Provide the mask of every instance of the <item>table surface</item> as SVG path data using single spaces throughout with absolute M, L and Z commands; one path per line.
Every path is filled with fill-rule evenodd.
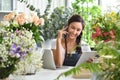
M 45 69 L 41 69 L 38 73 L 37 71 L 35 75 L 18 75 L 20 76 L 16 75 L 10 75 L 10 80 L 55 80 L 59 74 L 68 70 L 72 68 L 73 67 L 64 66 L 64 67 L 56 69 L 56 70 Z M 62 80 L 92 80 L 90 79 L 83 79 L 77 78 L 77 79 L 72 77 L 71 75 L 66 77 L 63 76 L 59 79 Z

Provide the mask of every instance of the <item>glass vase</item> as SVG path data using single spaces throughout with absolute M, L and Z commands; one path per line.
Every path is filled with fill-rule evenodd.
M 33 65 L 27 65 L 25 68 L 23 76 L 24 75 L 34 75 L 36 72 L 36 67 Z

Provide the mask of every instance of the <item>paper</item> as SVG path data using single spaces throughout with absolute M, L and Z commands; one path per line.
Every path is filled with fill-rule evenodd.
M 77 63 L 76 66 L 80 65 L 80 64 L 85 62 L 91 58 L 92 59 L 95 57 L 96 51 L 91 51 L 89 52 L 84 52 L 82 53 L 80 58 Z

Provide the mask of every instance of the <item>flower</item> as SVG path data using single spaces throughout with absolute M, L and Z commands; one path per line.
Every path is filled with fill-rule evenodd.
M 44 40 L 42 36 L 40 34 L 40 26 L 44 24 L 44 19 L 43 18 L 39 18 L 37 15 L 33 14 L 32 14 L 28 16 L 27 16 L 23 13 L 16 14 L 15 12 L 12 12 L 4 16 L 4 21 L 8 22 L 6 23 L 8 24 L 4 25 L 5 28 L 10 31 L 22 30 L 25 29 L 29 31 L 32 31 L 33 32 L 33 36 L 36 42 L 39 43 L 39 42 Z
M 29 31 L 25 29 L 21 30 L 17 30 L 14 32 L 7 31 L 3 29 L 4 30 L 0 30 L 1 36 L 0 51 L 0 78 L 4 78 L 9 76 L 9 75 L 13 73 L 18 73 L 16 74 L 24 73 L 22 72 L 26 67 L 27 66 L 22 64 L 24 63 L 30 66 L 30 65 L 34 65 L 37 68 L 41 68 L 42 65 L 41 56 L 39 53 L 40 52 L 36 50 L 37 45 L 35 40 L 34 40 L 32 31 Z
M 109 13 L 105 13 L 105 14 L 100 16 L 96 19 L 93 20 L 93 28 L 92 39 L 96 42 L 94 43 L 99 43 L 97 42 L 102 41 L 107 42 L 112 40 L 112 41 L 116 40 L 120 40 L 119 36 L 118 32 L 119 33 L 118 31 L 120 30 L 119 26 L 120 24 L 119 19 L 120 21 L 120 15 L 118 13 L 112 12 L 107 12 Z

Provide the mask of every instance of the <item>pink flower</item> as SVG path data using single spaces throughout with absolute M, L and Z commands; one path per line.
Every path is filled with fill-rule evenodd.
M 38 16 L 34 16 L 33 19 L 33 21 L 36 26 L 41 25 L 44 23 L 44 19 L 42 18 L 38 19 L 40 18 Z
M 104 31 L 103 36 L 105 36 L 105 37 L 109 35 L 109 32 L 105 32 Z
M 110 32 L 109 30 L 110 37 L 113 39 L 115 39 L 114 31 L 112 29 Z
M 43 25 L 44 23 L 44 19 L 42 18 L 38 19 L 40 20 L 40 24 Z
M 4 20 L 6 21 L 10 21 L 10 20 L 14 19 L 15 15 L 15 13 L 13 12 L 10 13 L 4 16 Z
M 95 28 L 95 30 L 96 32 L 92 34 L 92 38 L 99 37 L 97 36 L 102 36 L 102 33 L 100 28 L 99 27 Z
M 25 20 L 25 15 L 26 14 L 23 13 L 19 14 L 17 17 L 16 15 L 15 21 L 19 23 L 21 25 L 23 25 L 25 23 L 26 19 Z

